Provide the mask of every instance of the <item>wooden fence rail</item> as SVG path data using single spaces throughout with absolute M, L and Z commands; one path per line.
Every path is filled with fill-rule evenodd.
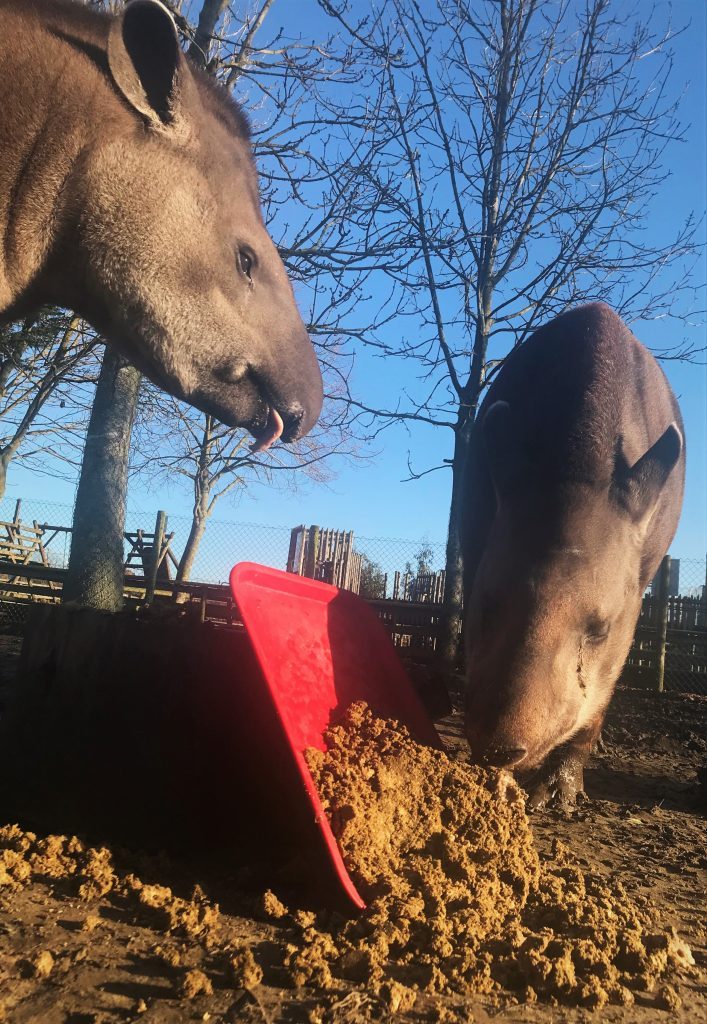
M 667 626 L 682 629 L 707 629 L 707 600 L 703 598 L 678 595 L 673 597 L 669 595 L 664 603 L 667 611 Z M 643 600 L 642 607 L 638 622 L 638 627 L 655 627 L 658 620 L 660 604 L 658 596 L 646 595 Z
M 660 690 L 664 688 L 707 693 L 707 603 L 704 598 L 668 596 L 664 594 L 645 597 L 633 642 L 622 677 L 628 682 Z M 151 592 L 158 603 L 173 600 L 176 591 L 187 593 L 192 613 L 199 617 L 230 626 L 237 626 L 241 620 L 228 586 L 199 583 L 175 583 L 166 572 L 154 576 L 127 571 L 124 580 L 126 601 L 131 605 L 148 603 Z M 369 601 L 395 644 L 424 658 L 433 655 L 437 645 L 442 608 L 441 602 L 380 599 Z M 0 558 L 0 618 L 4 607 L 39 601 L 58 602 L 61 598 L 61 589 L 66 570 L 40 562 L 21 564 Z M 154 560 L 149 568 L 155 572 Z
M 21 499 L 16 502 L 13 520 L 0 522 L 0 593 L 15 593 L 20 597 L 30 594 L 39 599 L 52 597 L 51 593 L 63 579 L 62 575 L 41 572 L 41 568 L 54 569 L 61 574 L 65 569 L 51 566 L 47 548 L 59 534 L 72 535 L 72 527 L 33 521 L 32 526 L 24 522 L 20 518 Z M 167 514 L 159 510 L 153 534 L 142 530 L 124 532 L 124 540 L 129 546 L 125 561 L 126 573 L 134 573 L 136 566 L 140 568 L 146 580 L 146 604 L 151 602 L 158 580 L 170 580 L 170 563 L 176 570 L 179 565 L 170 545 L 175 533 L 166 533 Z M 30 567 L 30 572 L 22 574 L 14 566 Z

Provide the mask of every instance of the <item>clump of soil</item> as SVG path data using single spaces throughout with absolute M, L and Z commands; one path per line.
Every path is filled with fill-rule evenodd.
M 17 825 L 7 825 L 0 828 L 0 886 L 15 892 L 34 878 L 42 878 L 55 881 L 70 880 L 77 896 L 84 900 L 97 899 L 111 892 L 118 880 L 113 867 L 112 856 L 108 849 L 85 846 L 77 837 L 54 835 L 39 839 L 34 833 L 22 831 Z
M 168 886 L 146 884 L 133 873 L 123 874 L 116 870 L 111 851 L 104 847 L 96 848 L 85 844 L 76 836 L 51 835 L 41 838 L 13 824 L 0 827 L 0 890 L 15 892 L 34 881 L 45 881 L 61 886 L 66 894 L 91 903 L 110 894 L 131 905 L 144 922 L 161 931 L 199 940 L 207 947 L 216 944 L 220 921 L 219 907 L 209 901 L 197 885 L 190 900 L 176 896 Z M 83 923 L 83 930 L 92 931 L 100 924 L 100 917 L 89 913 Z
M 209 995 L 213 994 L 213 987 L 211 982 L 207 975 L 202 971 L 198 969 L 191 969 L 186 972 L 181 981 L 180 990 L 181 995 L 188 999 L 193 999 L 197 996 L 202 994 Z
M 528 1001 L 543 999 L 595 1008 L 609 1003 L 632 1004 L 634 990 L 652 991 L 668 972 L 691 965 L 690 951 L 673 931 L 657 931 L 646 913 L 634 905 L 620 885 L 611 887 L 583 871 L 557 842 L 550 861 L 540 864 L 520 790 L 508 773 L 471 767 L 438 750 L 418 745 L 398 723 L 377 719 L 365 705 L 356 703 L 326 736 L 328 751 L 309 750 L 306 757 L 350 874 L 368 905 L 362 916 L 330 931 L 316 928 L 314 915 L 296 914 L 302 941 L 291 949 L 288 964 L 293 983 L 331 987 L 336 976 L 364 984 L 392 1005 L 409 1002 L 413 991 L 488 994 L 509 988 Z

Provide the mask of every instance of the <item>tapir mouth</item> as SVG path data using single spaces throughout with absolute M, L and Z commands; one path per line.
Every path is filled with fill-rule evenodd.
M 494 743 L 487 745 L 474 744 L 473 739 L 468 736 L 473 761 L 481 765 L 507 769 L 522 778 L 532 774 L 542 766 L 552 752 L 560 745 L 565 737 L 561 736 L 556 740 L 534 744 L 528 741 L 526 745 L 522 742 Z
M 527 758 L 528 752 L 525 747 L 518 746 L 510 747 L 492 748 L 488 749 L 481 755 L 480 760 L 482 764 L 492 766 L 517 770 L 522 770 L 523 763 Z
M 282 417 L 276 408 L 269 406 L 266 426 L 262 431 L 254 432 L 255 440 L 249 449 L 254 453 L 265 451 L 271 447 L 276 441 L 282 437 L 284 429 L 284 422 Z
M 555 741 L 533 742 L 530 737 L 510 736 L 496 739 L 480 736 L 477 731 L 466 729 L 473 762 L 488 767 L 505 768 L 518 775 L 523 775 L 539 767 L 563 737 Z

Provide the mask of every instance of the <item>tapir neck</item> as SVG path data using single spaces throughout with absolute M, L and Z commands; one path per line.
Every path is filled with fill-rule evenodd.
M 64 237 L 79 201 L 77 171 L 82 155 L 117 127 L 114 122 L 130 120 L 108 78 L 105 58 L 106 20 L 73 4 L 40 0 L 0 0 L 0 137 L 3 143 L 0 164 L 0 317 L 6 318 L 22 311 L 24 304 L 62 300 L 52 286 L 50 265 L 60 249 L 64 275 L 71 273 L 74 253 Z

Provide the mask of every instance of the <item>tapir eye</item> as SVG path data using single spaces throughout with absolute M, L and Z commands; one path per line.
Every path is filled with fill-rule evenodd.
M 607 640 L 609 632 L 609 625 L 608 621 L 597 618 L 591 620 L 587 625 L 585 637 L 585 642 L 590 645 L 598 645 L 603 643 Z
M 253 258 L 250 253 L 242 249 L 238 253 L 238 257 L 240 268 L 244 275 L 250 280 L 252 279 Z

